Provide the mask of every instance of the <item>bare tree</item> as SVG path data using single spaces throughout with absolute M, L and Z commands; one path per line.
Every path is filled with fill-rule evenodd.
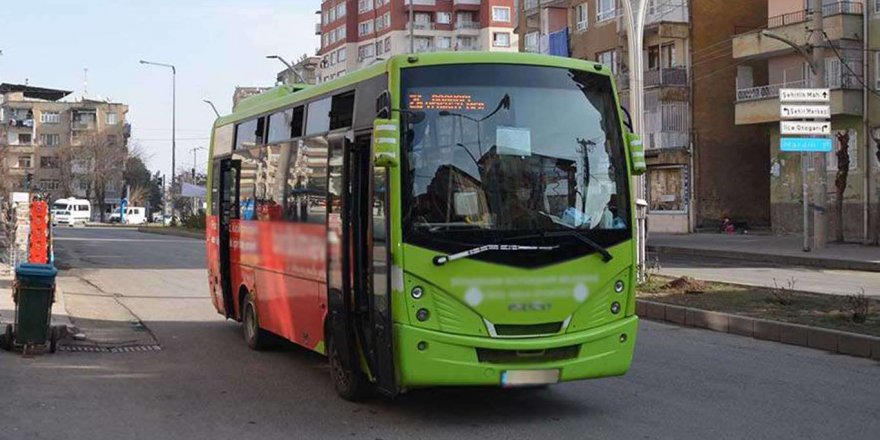
M 69 195 L 75 193 L 74 183 L 81 182 L 85 184 L 85 193 L 87 198 L 92 198 L 97 205 L 101 222 L 105 221 L 106 207 L 106 197 L 108 189 L 112 184 L 121 190 L 122 176 L 128 151 L 120 134 L 115 130 L 93 130 L 79 133 L 73 140 L 70 146 L 63 149 L 60 154 L 61 184 L 63 191 Z
M 836 235 L 836 241 L 841 243 L 844 242 L 844 196 L 847 184 L 850 165 L 849 148 L 850 135 L 848 131 L 843 131 L 836 134 L 838 142 L 838 151 L 836 152 L 837 162 L 837 174 L 835 180 L 837 203 L 837 218 L 838 216 Z

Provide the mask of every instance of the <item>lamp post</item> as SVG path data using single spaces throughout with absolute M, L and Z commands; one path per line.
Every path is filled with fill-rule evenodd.
M 633 132 L 643 137 L 643 131 L 645 120 L 643 111 L 644 103 L 644 86 L 643 82 L 644 72 L 642 59 L 644 31 L 647 13 L 648 0 L 626 0 L 622 2 L 628 41 L 628 53 L 630 89 L 630 113 L 633 117 Z M 644 273 L 646 258 L 646 218 L 647 214 L 645 181 L 643 176 L 635 176 L 632 181 L 636 191 L 638 219 L 637 236 L 637 258 L 638 276 L 641 281 Z
M 189 150 L 193 153 L 193 162 L 192 175 L 191 173 L 192 179 L 192 183 L 194 186 L 198 183 L 196 182 L 197 160 L 197 151 L 202 150 L 207 150 L 202 147 L 195 147 Z M 192 197 L 193 215 L 198 211 L 198 198 L 194 196 Z
M 173 223 L 174 205 L 174 196 L 173 187 L 176 177 L 176 69 L 175 65 L 141 60 L 139 64 L 170 68 L 172 72 L 172 174 L 171 185 L 169 189 L 169 196 L 171 208 L 172 220 Z
M 277 59 L 286 66 L 288 70 L 293 72 L 296 76 L 299 81 L 303 84 L 307 84 L 306 80 L 303 77 L 295 67 L 279 55 L 269 55 L 265 57 L 268 59 Z
M 213 102 L 209 100 L 205 99 L 203 99 L 203 102 L 211 106 L 211 107 L 215 113 L 218 118 L 221 116 L 219 112 Z

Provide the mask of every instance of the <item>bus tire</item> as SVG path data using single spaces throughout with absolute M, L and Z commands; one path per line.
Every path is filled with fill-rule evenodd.
M 265 350 L 271 347 L 270 333 L 260 328 L 259 319 L 254 297 L 252 293 L 248 292 L 243 299 L 241 307 L 242 315 L 242 322 L 243 334 L 245 341 L 249 348 L 259 351 Z
M 345 400 L 355 402 L 364 400 L 369 395 L 370 385 L 366 377 L 362 372 L 349 370 L 343 365 L 337 345 L 333 343 L 333 338 L 328 336 L 327 339 L 327 355 L 330 368 L 331 379 L 338 395 Z

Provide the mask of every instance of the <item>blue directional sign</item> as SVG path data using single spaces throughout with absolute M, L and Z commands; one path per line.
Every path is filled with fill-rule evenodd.
M 832 140 L 829 138 L 792 138 L 782 137 L 780 144 L 780 150 L 784 152 L 831 152 L 833 149 Z

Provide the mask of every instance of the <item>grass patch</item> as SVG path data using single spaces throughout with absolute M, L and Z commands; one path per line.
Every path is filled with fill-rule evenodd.
M 871 335 L 880 337 L 880 301 L 865 297 L 863 293 L 855 293 L 851 295 L 828 295 L 796 291 L 792 280 L 777 283 L 775 288 L 752 287 L 722 283 L 698 281 L 688 278 L 672 278 L 654 275 L 639 287 L 638 298 L 662 303 L 778 321 Z

